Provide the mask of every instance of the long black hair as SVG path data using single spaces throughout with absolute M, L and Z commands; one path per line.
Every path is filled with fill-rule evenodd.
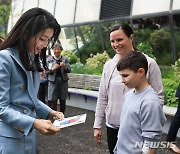
M 21 16 L 7 36 L 4 41 L 0 46 L 0 50 L 5 49 L 11 47 L 11 48 L 15 47 L 18 48 L 20 56 L 21 61 L 24 67 L 29 70 L 33 71 L 37 68 L 39 72 L 40 70 L 41 72 L 39 59 L 39 54 L 35 54 L 34 64 L 35 62 L 36 68 L 34 68 L 31 61 L 27 44 L 29 39 L 36 35 L 40 32 L 44 31 L 48 28 L 50 28 L 54 29 L 54 33 L 51 41 L 51 45 L 52 47 L 58 38 L 61 30 L 61 28 L 57 21 L 51 13 L 44 9 L 36 7 L 31 9 L 27 11 L 23 14 Z

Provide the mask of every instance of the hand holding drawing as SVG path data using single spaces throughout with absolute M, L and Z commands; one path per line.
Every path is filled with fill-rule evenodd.
M 45 135 L 53 135 L 61 130 L 60 129 L 60 128 L 55 127 L 50 120 L 36 119 L 35 120 L 33 126 L 33 128 L 37 129 L 39 132 Z
M 55 121 L 53 120 L 60 119 L 60 120 L 64 119 L 64 114 L 61 112 L 57 112 L 59 111 L 52 110 L 49 114 L 49 119 L 53 122 Z
M 47 120 L 37 119 L 35 120 L 33 126 L 35 128 L 41 133 L 45 135 L 52 135 L 60 131 L 60 128 L 55 127 L 52 123 L 52 121 L 53 123 L 55 119 L 60 119 L 60 120 L 64 119 L 64 114 L 61 112 L 56 111 L 52 110 L 49 114 L 49 119 L 51 120 Z
M 62 120 L 58 120 L 60 119 L 54 121 L 53 125 L 59 128 L 62 128 L 78 124 L 83 123 L 87 120 L 86 119 L 87 114 L 81 114 L 83 115 L 79 115 L 71 117 L 66 118 Z

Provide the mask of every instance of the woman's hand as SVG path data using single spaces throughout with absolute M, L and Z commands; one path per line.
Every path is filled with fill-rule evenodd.
M 42 78 L 46 78 L 47 77 L 46 74 L 46 70 L 43 68 L 42 67 L 43 70 L 40 74 Z
M 59 111 L 52 110 L 49 114 L 49 118 L 52 122 L 53 121 L 57 119 L 61 119 L 60 120 L 64 119 L 64 114 L 61 112 L 57 112 Z
M 59 63 L 58 65 L 57 63 L 49 70 L 53 73 L 58 69 L 61 67 Z
M 101 143 L 102 130 L 100 129 L 96 129 L 95 127 L 94 132 L 94 138 L 95 142 L 99 143 L 100 145 Z
M 41 134 L 48 135 L 53 135 L 60 131 L 60 128 L 55 127 L 50 120 L 36 119 L 35 120 L 33 126 L 33 128 L 37 129 Z
M 64 119 L 64 114 L 61 112 L 56 111 L 52 110 L 49 114 L 49 119 L 51 120 L 36 119 L 35 120 L 33 126 L 33 128 L 37 129 L 39 132 L 45 135 L 52 135 L 60 131 L 60 128 L 55 127 L 52 123 L 54 120 L 59 119 Z

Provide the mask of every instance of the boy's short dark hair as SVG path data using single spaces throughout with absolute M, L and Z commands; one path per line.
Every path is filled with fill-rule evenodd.
M 146 58 L 141 52 L 135 51 L 131 51 L 129 52 L 121 59 L 119 61 L 117 65 L 117 70 L 120 71 L 125 69 L 129 69 L 135 72 L 137 72 L 139 68 L 143 68 L 145 70 L 145 74 L 147 73 L 148 69 L 148 62 Z

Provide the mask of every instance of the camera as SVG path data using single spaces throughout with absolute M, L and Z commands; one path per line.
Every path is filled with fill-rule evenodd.
M 55 63 L 60 64 L 61 60 L 61 59 L 55 61 L 57 62 Z

